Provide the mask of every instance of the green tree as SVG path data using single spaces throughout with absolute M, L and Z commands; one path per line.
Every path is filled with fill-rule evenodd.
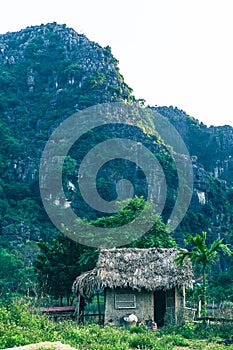
M 106 216 L 90 221 L 84 220 L 79 218 L 77 221 L 77 231 L 71 232 L 68 228 L 64 228 L 64 232 L 66 232 L 68 236 L 77 236 L 80 240 L 83 236 L 86 242 L 87 236 L 91 245 L 96 243 L 96 237 L 95 230 L 93 231 L 87 232 L 85 226 L 83 233 L 80 228 L 83 221 L 88 223 L 91 226 L 100 227 L 108 229 L 106 237 L 101 239 L 101 247 L 115 247 L 119 246 L 123 247 L 146 248 L 156 247 L 161 248 L 165 248 L 176 247 L 177 245 L 170 233 L 167 226 L 159 215 L 153 213 L 152 203 L 145 201 L 143 197 L 136 196 L 132 199 L 128 200 L 124 200 L 118 203 L 119 211 L 115 214 L 110 216 Z M 139 237 L 138 232 L 134 233 L 130 225 L 126 225 L 137 219 L 145 208 L 145 213 L 140 218 L 137 224 L 139 229 L 143 234 Z M 148 222 L 151 224 L 151 228 L 145 233 L 145 227 L 149 227 Z M 111 228 L 118 228 L 118 234 L 116 235 L 115 231 L 111 231 Z M 118 244 L 121 242 L 128 242 L 130 243 Z
M 179 252 L 176 261 L 181 267 L 185 259 L 190 259 L 194 266 L 196 268 L 200 267 L 203 275 L 202 284 L 202 295 L 201 299 L 202 311 L 203 316 L 207 315 L 206 314 L 206 307 L 207 303 L 206 298 L 206 294 L 207 274 L 206 276 L 207 267 L 211 265 L 215 261 L 216 257 L 221 249 L 224 253 L 230 256 L 232 253 L 228 245 L 222 243 L 224 239 L 216 239 L 208 248 L 207 241 L 207 232 L 203 231 L 202 234 L 196 234 L 195 236 L 187 235 L 185 242 L 186 244 L 190 243 L 194 247 L 189 251 L 184 250 Z
M 21 283 L 21 276 L 22 262 L 16 258 L 13 254 L 11 254 L 5 249 L 0 248 L 0 267 L 1 265 L 0 272 L 0 296 L 6 296 L 18 291 L 20 283 Z
M 71 304 L 73 298 L 72 289 L 71 289 L 73 282 L 77 276 L 85 271 L 93 268 L 97 258 L 97 251 L 90 248 L 85 247 L 69 239 L 61 233 L 52 243 L 40 241 L 38 244 L 40 249 L 40 253 L 35 261 L 34 265 L 38 275 L 38 280 L 41 288 L 42 294 L 50 295 L 60 300 L 60 305 L 63 305 L 63 298 L 67 298 L 67 305 Z
M 35 262 L 35 268 L 38 274 L 39 283 L 43 294 L 52 295 L 55 299 L 59 299 L 62 306 L 64 296 L 66 297 L 68 305 L 71 301 L 72 297 L 72 293 L 71 289 L 73 282 L 77 276 L 86 271 L 95 267 L 98 256 L 99 249 L 84 246 L 70 239 L 65 235 L 60 234 L 52 243 L 40 241 L 38 244 L 40 249 L 40 253 Z M 126 245 L 128 247 L 146 248 L 153 247 L 173 247 L 177 245 L 159 215 L 153 215 L 154 225 L 148 232 L 138 239 L 131 242 L 130 232 L 125 233 L 129 239 L 130 244 Z M 109 228 L 121 226 L 135 219 L 145 206 L 145 200 L 141 197 L 136 197 L 129 201 L 123 201 L 118 204 L 120 209 L 114 216 L 104 217 L 92 221 L 91 224 L 96 226 Z M 116 243 L 117 245 L 117 237 L 106 237 L 106 247 L 109 247 Z M 95 240 L 95 236 L 90 234 L 90 239 Z M 66 232 L 69 237 L 70 232 L 67 228 Z M 77 234 L 80 240 L 79 231 Z
M 23 252 L 21 252 L 21 247 L 17 247 L 17 249 L 13 249 L 9 251 L 7 248 L 0 248 L 0 297 L 6 298 L 10 298 L 16 295 L 27 296 L 37 296 L 38 292 L 36 276 L 33 266 L 29 262 L 29 254 L 31 260 L 33 255 L 34 251 L 33 247 L 30 248 L 30 244 L 29 242 Z M 21 256 L 24 252 L 24 257 Z

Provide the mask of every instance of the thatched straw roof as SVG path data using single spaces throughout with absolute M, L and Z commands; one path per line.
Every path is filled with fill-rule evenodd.
M 138 249 L 136 248 L 123 248 L 119 249 L 115 248 L 113 249 L 105 249 L 101 250 L 97 264 L 93 270 L 78 276 L 73 285 L 73 290 L 75 294 L 79 294 L 88 298 L 97 292 L 107 287 L 112 289 L 117 287 L 124 288 L 129 287 L 139 291 L 143 288 L 149 291 L 162 290 L 168 290 L 176 286 L 181 286 L 192 287 L 193 272 L 190 261 L 185 261 L 184 265 L 181 269 L 173 260 L 180 249 L 174 248 L 167 249 L 163 248 Z

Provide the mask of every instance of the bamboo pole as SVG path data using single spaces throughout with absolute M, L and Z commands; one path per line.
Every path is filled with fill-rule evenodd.
M 99 325 L 101 325 L 101 315 L 100 304 L 99 293 L 97 290 L 97 299 L 98 309 L 99 321 Z

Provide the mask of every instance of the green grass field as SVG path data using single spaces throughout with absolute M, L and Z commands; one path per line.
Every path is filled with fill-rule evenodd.
M 217 344 L 218 341 L 231 338 L 233 334 L 233 325 L 208 325 L 188 323 L 180 327 L 176 326 L 154 331 L 149 330 L 145 327 L 134 327 L 130 329 L 116 328 L 108 326 L 104 327 L 100 327 L 96 324 L 92 324 L 84 326 L 79 326 L 73 321 L 69 321 L 55 322 L 41 315 L 28 305 L 19 302 L 15 302 L 8 307 L 0 306 L 0 347 L 1 349 L 48 341 L 53 342 L 60 341 L 64 344 L 68 344 L 77 349 L 88 350 L 94 349 L 107 350 L 146 349 L 166 350 L 169 349 L 197 349 L 201 350 L 210 349 L 226 349 L 226 346 Z M 227 349 L 233 349 L 233 346 L 228 346 Z

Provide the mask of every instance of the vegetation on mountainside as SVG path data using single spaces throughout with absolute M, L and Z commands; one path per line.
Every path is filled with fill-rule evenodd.
M 57 298 L 66 297 L 70 298 L 70 287 L 73 276 L 92 266 L 94 261 L 89 261 L 89 251 L 59 235 L 46 214 L 40 198 L 38 179 L 38 166 L 41 154 L 46 142 L 54 129 L 60 122 L 78 110 L 100 103 L 120 101 L 130 103 L 136 100 L 119 70 L 118 62 L 112 55 L 110 47 L 102 48 L 97 44 L 91 42 L 83 35 L 79 35 L 72 30 L 54 23 L 28 28 L 18 33 L 9 33 L 0 36 L 0 42 L 3 48 L 0 60 L 0 241 L 0 257 L 2 269 L 0 273 L 0 294 L 5 298 L 16 294 L 36 296 L 49 293 Z M 65 191 L 74 211 L 77 210 L 81 216 L 100 226 L 105 227 L 116 223 L 121 224 L 125 220 L 123 212 L 107 217 L 101 217 L 100 213 L 88 209 L 81 197 L 78 187 L 72 192 L 69 187 L 69 182 L 77 186 L 77 174 L 80 163 L 86 153 L 97 144 L 114 137 L 128 138 L 141 143 L 155 154 L 165 174 L 168 190 L 165 206 L 161 217 L 155 218 L 155 226 L 142 238 L 132 243 L 133 246 L 142 247 L 183 245 L 183 239 L 186 234 L 200 234 L 203 230 L 208 231 L 209 243 L 220 237 L 228 244 L 232 244 L 233 238 L 233 200 L 232 189 L 223 181 L 209 176 L 204 185 L 206 200 L 204 204 L 196 203 L 189 209 L 183 221 L 171 237 L 168 233 L 165 224 L 171 213 L 177 197 L 178 179 L 176 168 L 169 147 L 152 127 L 151 120 L 145 115 L 138 121 L 138 126 L 123 127 L 120 123 L 116 128 L 111 124 L 107 127 L 90 131 L 81 137 L 78 144 L 74 144 L 67 156 L 63 170 L 63 179 Z M 99 170 L 97 188 L 101 196 L 106 200 L 114 200 L 116 196 L 116 182 L 124 178 L 134 183 L 134 196 L 147 198 L 146 183 L 143 171 L 130 162 L 117 160 Z M 185 115 L 184 122 L 186 132 L 184 140 L 190 144 L 190 154 L 210 169 L 209 159 L 224 136 L 224 130 L 219 130 L 217 137 L 207 132 L 207 128 L 196 120 Z M 208 295 L 216 301 L 233 301 L 232 258 L 221 257 L 213 269 L 214 278 L 209 275 Z M 66 271 L 70 269 L 68 274 L 63 273 L 61 279 L 69 291 L 60 288 L 54 281 L 58 271 Z M 50 273 L 51 279 L 42 285 L 44 276 Z M 203 152 L 207 137 L 209 141 L 208 152 Z M 39 251 L 36 273 L 33 264 Z M 69 264 L 64 261 L 70 253 Z M 39 274 L 39 287 L 35 280 Z M 61 262 L 57 267 L 55 257 Z M 169 120 L 171 111 L 166 111 Z M 132 211 L 127 219 L 132 219 Z M 36 243 L 40 239 L 39 250 Z

